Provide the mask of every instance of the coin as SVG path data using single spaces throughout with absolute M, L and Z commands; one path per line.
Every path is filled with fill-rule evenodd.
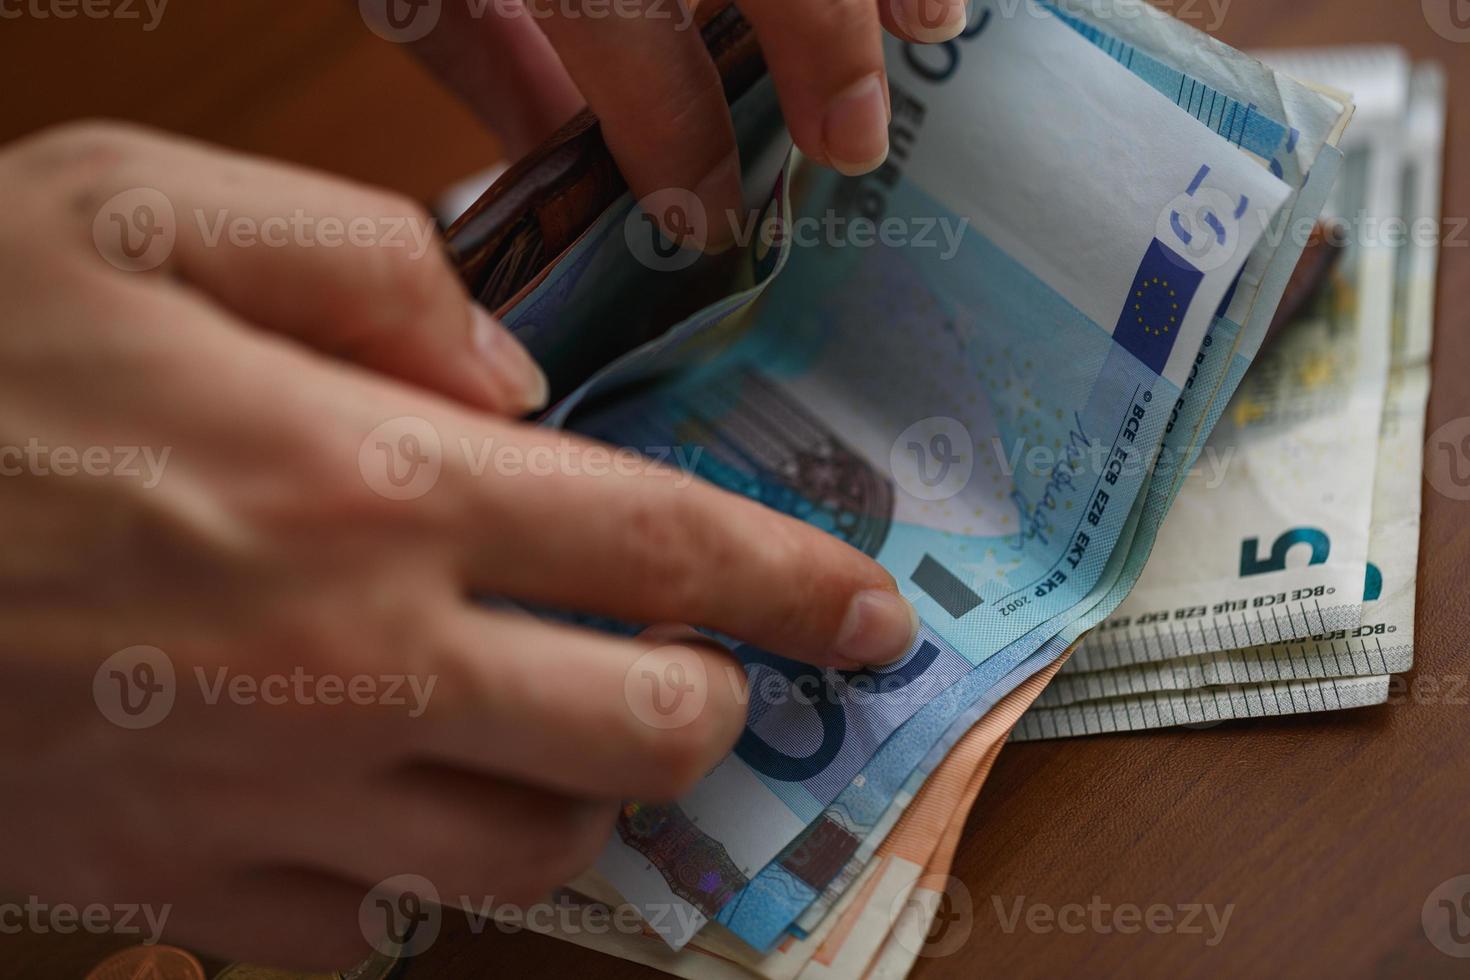
M 174 947 L 158 945 L 147 945 L 126 949 L 107 958 L 92 969 L 87 976 L 87 980 L 205 980 L 205 972 L 199 960 L 183 950 Z

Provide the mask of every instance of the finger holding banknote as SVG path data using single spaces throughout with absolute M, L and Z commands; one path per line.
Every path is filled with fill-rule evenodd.
M 965 27 L 965 3 L 943 0 L 844 0 L 826 3 L 792 3 L 787 0 L 746 0 L 740 5 L 757 33 L 780 96 L 784 118 L 796 144 L 806 156 L 852 177 L 867 173 L 884 163 L 889 151 L 888 127 L 891 113 L 882 43 L 883 28 L 903 39 L 924 42 L 952 40 Z
M 507 133 L 513 152 L 530 146 L 525 133 L 545 134 L 566 116 L 573 83 L 599 118 L 608 145 L 638 199 L 673 188 L 693 193 L 709 216 L 737 215 L 743 207 L 739 156 L 720 77 L 701 40 L 690 12 L 657 2 L 621 6 L 617 16 L 592 17 L 560 4 L 505 2 L 483 17 L 448 7 L 432 32 L 415 44 L 415 52 L 500 131 Z M 740 6 L 759 36 L 795 144 L 810 158 L 854 176 L 874 170 L 887 156 L 890 109 L 882 48 L 883 30 L 918 44 L 954 39 L 966 25 L 964 0 L 843 0 L 820 3 L 792 3 L 787 0 L 749 0 Z M 714 251 L 726 245 L 740 221 L 709 220 L 700 246 Z M 512 108 L 519 100 L 505 97 L 507 90 L 526 93 L 522 105 L 543 106 L 544 126 Z
M 442 531 L 455 539 L 470 591 L 638 622 L 683 622 L 720 631 L 785 656 L 819 665 L 849 668 L 895 662 L 909 649 L 919 620 L 887 571 L 844 543 L 807 524 L 700 481 L 683 467 L 640 459 L 577 436 L 491 420 L 459 431 L 491 450 L 490 464 L 501 467 L 493 480 L 478 472 L 485 457 L 446 452 L 443 478 L 451 522 Z M 658 456 L 669 447 L 641 447 Z
M 693 191 L 710 215 L 729 214 L 741 206 L 738 154 L 720 79 L 697 33 L 673 20 L 636 16 L 596 24 L 585 18 L 551 15 L 541 25 L 601 122 L 609 145 L 639 199 L 670 187 Z M 964 25 L 964 9 L 929 0 L 845 0 L 819 4 L 755 0 L 740 5 L 759 36 L 795 143 L 808 156 L 851 175 L 869 172 L 887 156 L 888 97 L 882 46 L 883 24 L 933 41 L 957 35 Z M 708 245 L 719 246 L 730 222 L 713 221 Z

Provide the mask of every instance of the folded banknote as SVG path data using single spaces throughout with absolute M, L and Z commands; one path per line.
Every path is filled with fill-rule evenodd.
M 946 694 L 957 694 L 927 708 L 873 762 L 879 775 L 884 767 L 909 773 L 886 810 L 858 808 L 871 799 L 869 773 L 863 773 L 863 791 L 848 791 L 829 809 L 833 818 L 860 832 L 862 839 L 840 872 L 806 908 L 791 928 L 800 935 L 814 929 L 869 859 L 878 842 L 935 766 L 989 705 L 1025 677 L 1056 660 L 1075 641 L 1116 607 L 1142 568 L 1160 522 L 1177 490 L 1179 462 L 1194 457 L 1202 438 L 1259 345 L 1297 250 L 1289 239 L 1275 248 L 1269 241 L 1258 245 L 1235 287 L 1229 309 L 1218 313 L 1174 411 L 1145 497 L 1136 504 L 1101 581 L 1077 611 L 1053 624 L 1060 631 L 1034 653 L 1022 642 L 998 653 L 994 664 L 1018 667 L 979 698 L 969 685 L 985 675 L 969 678 Z M 1141 6 L 1136 12 L 1134 38 L 1146 48 L 1121 41 L 1084 17 L 1065 16 L 1063 20 L 1100 48 L 1218 132 L 1241 132 L 1233 125 L 1240 115 L 1225 107 L 1271 102 L 1273 91 L 1283 93 L 1282 110 L 1297 92 L 1292 83 Z M 1315 215 L 1333 178 L 1338 157 L 1329 143 L 1340 134 L 1342 118 L 1295 110 L 1286 113 L 1300 123 L 1274 137 L 1294 145 L 1294 154 L 1251 158 L 1274 173 L 1293 174 L 1302 183 L 1279 218 Z M 1220 82 L 1231 87 L 1221 92 L 1179 71 L 1173 60 L 1176 48 L 1201 49 L 1226 60 L 1232 70 Z M 916 765 L 902 751 L 928 742 L 913 731 L 944 719 L 950 726 Z M 1265 126 L 1253 139 L 1263 150 L 1271 143 Z M 1314 161 L 1309 174 L 1304 173 L 1306 159 Z M 956 713 L 954 703 L 970 706 Z
M 1052 9 L 1037 4 L 1028 17 L 990 18 L 982 4 L 952 63 L 933 64 L 896 41 L 889 46 L 895 110 L 896 160 L 868 182 L 809 172 L 799 179 L 789 221 L 882 208 L 881 217 L 964 227 L 960 250 L 820 247 L 790 250 L 755 306 L 669 332 L 662 364 L 712 328 L 732 331 L 734 344 L 654 389 L 566 418 L 573 428 L 625 445 L 687 445 L 704 447 L 700 475 L 826 527 L 874 555 L 905 584 L 926 625 L 908 659 L 874 677 L 824 675 L 747 648 L 738 649 L 757 690 L 765 678 L 816 682 L 831 693 L 817 710 L 793 697 L 756 705 L 742 746 L 686 800 L 666 808 L 630 805 L 601 870 L 623 895 L 646 908 L 676 906 L 665 937 L 680 945 L 712 916 L 757 948 L 769 948 L 861 850 L 895 798 L 956 722 L 1005 693 L 994 686 L 1032 656 L 1117 577 L 1119 542 L 1131 537 L 1159 448 L 1207 338 L 1266 229 L 1296 190 L 1272 169 L 1304 175 L 1287 127 L 1247 110 L 1204 120 L 1124 65 Z M 1008 474 L 974 465 L 973 446 L 998 444 L 1050 452 L 1049 464 Z M 1066 148 L 1082 146 L 1102 165 L 1077 168 Z M 1335 122 L 1343 108 L 1322 98 L 1314 118 Z M 847 692 L 879 679 L 881 694 L 861 699 Z M 605 378 L 647 370 L 630 361 Z M 1247 137 L 1272 156 L 1242 152 Z
M 1375 445 L 1387 375 L 1394 253 L 1379 233 L 1398 212 L 1400 134 L 1396 131 L 1407 103 L 1408 61 L 1396 52 L 1360 66 L 1356 77 L 1319 79 L 1352 85 L 1357 108 L 1341 175 L 1328 208 L 1331 234 L 1347 242 L 1329 291 L 1313 313 L 1284 333 L 1235 394 L 1170 513 L 1143 574 L 1124 603 L 1083 646 L 1069 669 L 1081 671 L 1293 640 L 1357 627 L 1361 611 L 1376 460 Z
M 1044 694 L 1016 737 L 1022 739 L 1186 723 L 1207 712 L 1202 708 L 1179 708 L 1182 698 L 1195 706 L 1211 700 L 1211 688 L 1228 686 L 1250 693 L 1253 685 L 1316 681 L 1320 698 L 1226 698 L 1219 703 L 1243 717 L 1362 706 L 1359 696 L 1338 705 L 1332 680 L 1404 673 L 1412 666 L 1420 487 L 1438 236 L 1422 232 L 1438 227 L 1444 115 L 1443 76 L 1435 65 L 1420 65 L 1410 74 L 1402 52 L 1389 47 L 1268 54 L 1289 70 L 1364 93 L 1367 119 L 1379 121 L 1354 134 L 1349 173 L 1328 212 L 1351 255 L 1380 242 L 1389 249 L 1392 280 L 1369 279 L 1391 295 L 1366 304 L 1375 311 L 1371 321 L 1390 349 L 1385 363 L 1387 380 L 1374 446 L 1375 474 L 1368 527 L 1363 613 L 1358 627 L 1313 634 L 1293 642 L 1249 646 L 1204 654 L 1155 657 L 1135 665 L 1065 674 Z M 1304 322 L 1286 326 L 1283 350 L 1269 353 L 1278 370 L 1311 371 L 1311 350 L 1324 317 L 1357 318 L 1361 312 L 1360 262 L 1341 266 Z M 1362 192 L 1372 142 L 1392 142 L 1395 164 L 1386 176 L 1396 201 L 1389 215 L 1375 215 L 1352 199 Z M 1320 523 L 1332 518 L 1331 508 L 1351 505 L 1351 499 L 1326 496 L 1315 514 Z M 1326 411 L 1326 423 L 1346 427 L 1349 405 Z M 1116 652 L 1104 635 L 1096 645 L 1105 663 Z M 1255 414 L 1258 402 L 1244 393 L 1237 410 Z M 1374 685 L 1380 703 L 1389 696 L 1387 684 Z M 1340 473 L 1335 463 L 1321 471 L 1334 479 Z M 1235 716 L 1215 709 L 1208 721 Z
M 1190 465 L 1262 341 L 1301 245 L 1282 229 L 1296 219 L 1315 222 L 1340 158 L 1334 147 L 1350 112 L 1346 98 L 1304 87 L 1136 2 L 1129 18 L 1102 17 L 1091 2 L 996 4 L 980 1 L 960 39 L 930 48 L 889 40 L 894 155 L 876 174 L 851 180 L 810 166 L 789 153 L 770 82 L 757 83 L 733 107 L 750 189 L 760 189 L 759 235 L 731 257 L 687 261 L 717 263 L 727 285 L 714 300 L 591 371 L 553 410 L 549 422 L 633 448 L 680 447 L 701 477 L 819 526 L 873 556 L 894 574 L 924 620 L 917 642 L 902 662 L 879 671 L 821 671 L 736 644 L 753 692 L 747 729 L 734 753 L 677 804 L 627 803 L 598 872 L 676 948 L 711 921 L 758 952 L 819 928 L 950 751 L 983 716 L 1116 608 L 1137 578 Z M 659 275 L 690 277 L 686 257 L 653 240 L 636 201 L 618 201 L 504 315 L 530 346 L 571 343 L 617 295 L 656 294 Z

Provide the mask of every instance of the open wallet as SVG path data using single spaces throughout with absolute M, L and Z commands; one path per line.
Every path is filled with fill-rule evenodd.
M 656 253 L 636 268 L 637 252 L 660 249 L 652 221 L 638 214 L 626 234 L 647 240 L 630 246 L 626 263 L 594 285 L 598 304 L 547 302 L 528 323 L 516 315 L 545 287 L 552 271 L 573 260 L 596 226 L 621 201 L 623 218 L 636 211 L 595 116 L 585 109 L 535 150 L 509 168 L 446 232 L 451 259 L 472 296 L 509 325 L 548 374 L 553 405 L 572 394 L 603 368 L 659 336 L 665 330 L 722 297 L 751 286 L 749 269 L 743 279 L 735 257 L 687 258 L 688 266 L 676 268 Z M 699 7 L 696 24 L 723 80 L 726 100 L 733 108 L 751 102 L 747 115 L 764 114 L 764 119 L 750 119 L 740 138 L 749 206 L 759 211 L 792 144 L 782 124 L 762 53 L 751 26 L 731 0 L 711 0 Z M 1317 234 L 1307 246 L 1270 329 L 1268 339 L 1310 302 L 1336 261 L 1338 248 Z M 547 329 L 544 320 L 553 305 L 563 322 L 561 330 Z
M 546 316 L 555 305 L 564 329 L 553 331 L 514 315 L 546 282 L 551 271 L 573 260 L 598 223 L 622 199 L 625 213 L 634 209 L 627 186 L 602 137 L 601 125 L 589 109 L 583 111 L 534 151 L 511 167 L 447 230 L 451 258 L 472 296 L 511 326 L 549 376 L 553 403 L 560 401 L 602 368 L 719 297 L 722 289 L 739 288 L 736 256 L 685 256 L 676 269 L 652 255 L 652 269 L 636 264 L 637 248 L 627 251 L 617 270 L 595 269 L 597 309 L 573 302 L 570 309 L 554 301 L 537 310 Z M 759 102 L 762 116 L 741 134 L 747 189 L 757 188 L 761 175 L 752 172 L 753 138 L 763 141 L 764 157 L 783 162 L 791 143 L 782 126 L 762 54 L 749 24 L 730 0 L 713 0 L 700 6 L 696 23 L 723 79 L 727 101 L 734 106 L 759 86 L 766 90 Z M 637 216 L 626 231 L 629 235 L 652 236 L 656 230 Z M 763 192 L 768 195 L 777 176 L 768 165 Z M 584 325 L 595 316 L 596 328 L 567 332 L 572 324 Z M 648 237 L 650 249 L 664 246 Z

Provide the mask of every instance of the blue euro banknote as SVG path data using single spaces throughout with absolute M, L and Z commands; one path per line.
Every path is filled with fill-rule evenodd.
M 995 18 L 981 3 L 964 38 L 937 50 L 891 44 L 895 156 L 876 176 L 860 180 L 805 173 L 790 218 L 794 248 L 728 349 L 655 389 L 569 418 L 573 428 L 622 444 L 700 446 L 700 475 L 838 534 L 888 567 L 917 606 L 926 626 L 910 655 L 889 671 L 835 677 L 740 647 L 754 690 L 812 681 L 830 697 L 761 699 L 738 749 L 685 800 L 662 808 L 630 804 L 600 868 L 632 903 L 652 907 L 683 906 L 676 946 L 704 921 L 753 904 L 752 880 L 866 775 L 897 732 L 918 733 L 921 716 L 935 727 L 916 764 L 960 715 L 1095 599 L 1148 487 L 1151 467 L 1209 332 L 1265 230 L 1293 189 L 1243 151 L 1229 122 L 1209 127 L 1039 4 L 1025 17 Z M 953 253 L 914 241 L 940 225 L 961 230 Z M 1040 463 L 1008 471 L 975 446 L 1000 447 Z M 850 232 L 859 216 L 893 235 L 859 245 Z M 841 866 L 852 850 L 838 839 L 808 854 Z M 887 782 L 890 801 L 912 765 Z M 802 227 L 829 233 L 803 245 Z
M 1024 642 L 1001 652 L 991 674 L 967 680 L 966 694 L 957 691 L 893 738 L 851 790 L 839 797 L 823 817 L 842 828 L 840 835 L 816 825 L 754 881 L 750 895 L 727 907 L 720 919 L 761 949 L 778 939 L 784 918 L 805 904 L 793 928 L 799 933 L 814 928 L 869 858 L 885 832 L 954 743 L 995 702 L 1065 652 L 1084 633 L 1111 614 L 1140 575 L 1161 523 L 1219 414 L 1232 395 L 1259 344 L 1302 245 L 1302 240 L 1283 239 L 1258 245 L 1258 253 L 1273 252 L 1252 284 L 1238 284 L 1233 309 L 1247 324 L 1243 327 L 1221 312 L 1201 348 L 1183 394 L 1173 412 L 1147 494 L 1139 500 L 1105 574 L 1089 601 L 1093 607 L 1067 621 L 1054 622 L 1061 631 L 1028 658 Z M 1261 142 L 1261 162 L 1274 173 L 1300 175 L 1310 167 L 1283 218 L 1309 224 L 1321 210 L 1342 156 L 1326 142 L 1335 130 L 1336 116 L 1299 119 L 1303 132 L 1260 115 L 1254 129 L 1271 137 Z M 859 840 L 840 872 L 824 884 L 809 868 L 798 868 L 794 858 L 810 852 L 810 839 Z M 1184 109 L 1212 103 L 1217 109 L 1196 116 L 1222 133 L 1237 132 L 1231 111 L 1218 106 L 1247 103 L 1220 92 L 1201 103 L 1202 83 L 1170 84 Z M 1093 27 L 1083 32 L 1091 41 L 1153 78 L 1161 77 L 1158 60 L 1134 53 Z M 915 766 L 915 760 L 935 717 L 951 716 L 949 729 Z M 984 693 L 955 718 L 955 706 L 982 689 Z M 912 766 L 885 809 L 883 801 L 899 777 Z M 1012 668 L 996 686 L 984 688 L 991 676 Z M 829 857 L 821 873 L 828 873 L 833 861 Z M 1254 303 L 1243 301 L 1255 289 Z

